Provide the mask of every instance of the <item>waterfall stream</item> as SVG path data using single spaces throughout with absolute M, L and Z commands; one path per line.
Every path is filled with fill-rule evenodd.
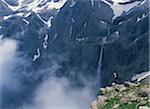
M 101 81 L 100 76 L 102 64 L 103 53 L 104 49 L 104 45 L 106 42 L 106 38 L 108 37 L 104 37 L 102 41 L 100 53 L 99 54 L 98 67 L 97 71 L 98 83 Z
M 104 49 L 104 45 L 108 42 L 107 41 L 106 42 L 107 38 L 111 33 L 110 32 L 110 28 L 108 28 L 108 33 L 107 34 L 102 40 L 101 46 L 101 50 L 99 52 L 99 58 L 98 62 L 97 75 L 97 81 L 98 85 L 101 84 L 101 77 L 100 77 L 102 70 L 101 71 L 102 66 L 102 62 Z

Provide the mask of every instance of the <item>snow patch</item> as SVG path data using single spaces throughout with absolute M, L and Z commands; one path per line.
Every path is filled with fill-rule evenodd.
M 48 3 L 48 8 L 53 9 L 53 8 L 58 9 L 62 8 L 67 1 L 68 0 L 59 0 L 58 2 L 54 2 L 54 0 L 52 0 L 52 1 Z
M 39 47 L 36 51 L 36 53 L 33 58 L 33 61 L 35 61 L 39 58 L 41 54 L 40 55 L 40 51 Z
M 147 0 L 144 0 L 139 4 L 142 5 L 145 3 L 146 3 Z
M 139 1 L 137 1 L 135 2 L 123 5 L 120 4 L 116 2 L 112 3 L 114 4 L 109 6 L 113 9 L 114 16 L 113 19 L 114 19 L 119 16 L 125 12 L 127 12 L 136 6 L 141 2 Z
M 47 22 L 48 28 L 50 28 L 52 26 L 52 22 L 53 16 L 51 16 Z
M 47 25 L 48 29 L 49 28 L 52 26 L 52 22 L 53 16 L 50 17 L 48 21 L 45 21 L 37 12 L 36 14 L 41 21 L 46 25 Z
M 30 24 L 28 20 L 24 19 L 22 19 L 28 26 Z
M 57 32 L 56 34 L 55 32 L 54 38 L 56 39 L 58 36 Z
M 71 0 L 70 7 L 73 7 L 76 3 L 76 1 L 75 0 Z
M 123 24 L 123 22 L 119 22 L 119 25 Z
M 94 0 L 91 0 L 91 5 L 94 6 Z
M 121 3 L 130 2 L 130 0 L 112 0 L 113 3 Z
M 9 16 L 5 16 L 4 15 L 3 20 L 6 20 L 14 16 L 12 15 L 7 15 Z
M 87 37 L 84 37 L 80 38 L 76 38 L 76 40 L 80 42 L 81 41 L 87 40 L 89 38 Z
M 136 39 L 132 42 L 135 43 L 140 39 L 138 38 L 134 38 Z
M 32 13 L 28 12 L 30 13 L 25 14 L 24 16 L 25 18 L 29 17 Z
M 106 0 L 101 0 L 102 2 L 110 6 L 111 6 L 111 3 Z
M 101 8 L 101 4 L 99 3 L 98 2 L 98 7 Z
M 108 24 L 104 21 L 103 20 L 99 21 L 104 24 Z
M 119 31 L 116 31 L 115 33 L 118 38 L 120 33 L 119 32 Z
M 47 49 L 48 45 L 48 41 L 49 37 L 47 33 L 44 38 L 43 47 L 45 49 Z
M 87 26 L 87 22 L 85 22 L 83 27 L 85 28 Z
M 23 13 L 17 13 L 15 14 L 11 14 L 3 17 L 3 20 L 6 20 L 12 17 L 17 16 L 23 16 L 25 14 Z
M 138 22 L 147 16 L 146 14 L 142 14 L 142 15 L 141 19 L 140 17 L 137 17 L 137 22 Z
M 112 4 L 106 0 L 100 0 L 111 7 L 113 11 L 114 15 L 113 19 L 114 19 L 122 14 L 122 13 L 127 12 L 133 8 L 141 3 L 141 1 L 136 1 L 132 3 L 126 4 L 118 4 L 121 3 L 129 2 L 129 0 L 112 0 L 113 2 L 113 4 Z
M 43 19 L 42 18 L 37 12 L 36 14 L 37 16 L 43 23 L 47 25 L 47 22 Z
M 149 76 L 150 76 L 150 71 L 146 71 L 148 72 L 143 72 L 140 74 L 135 75 L 132 77 L 132 81 L 136 81 L 139 82 Z M 149 82 L 150 82 L 150 81 L 149 80 Z
M 72 34 L 73 26 L 71 25 L 69 32 L 69 38 L 71 38 Z
M 72 17 L 71 16 L 72 23 L 75 23 L 75 19 Z
M 21 9 L 21 4 L 20 2 L 18 6 L 12 6 L 4 0 L 1 1 L 6 5 L 7 5 L 7 7 L 13 11 L 17 11 L 20 7 Z M 21 1 L 22 0 L 20 0 L 20 1 Z

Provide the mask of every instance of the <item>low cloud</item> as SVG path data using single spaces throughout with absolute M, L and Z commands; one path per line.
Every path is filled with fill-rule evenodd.
M 51 72 L 49 73 L 53 75 L 47 75 L 47 76 L 38 86 L 34 91 L 33 95 L 35 95 L 32 99 L 32 104 L 25 103 L 19 108 L 17 109 L 88 109 L 90 104 L 93 99 L 94 93 L 93 95 L 91 84 L 88 84 L 88 83 L 85 78 L 80 76 L 80 80 L 81 78 L 85 86 L 81 88 L 72 86 L 73 83 L 67 78 L 63 77 L 59 78 L 55 76 L 55 74 L 62 66 L 58 63 L 61 63 L 58 61 L 63 61 L 62 56 L 60 59 L 58 58 L 55 60 L 52 59 L 52 65 L 47 69 L 39 70 L 34 77 L 35 77 L 43 72 Z M 18 45 L 16 40 L 8 39 L 4 39 L 6 40 L 0 40 L 0 91 L 3 87 L 7 87 L 7 91 L 9 89 L 15 91 L 23 91 L 23 89 L 21 89 L 22 83 L 19 77 L 17 77 L 18 72 L 16 70 L 20 64 L 24 66 L 29 63 L 23 58 L 18 56 L 17 49 Z M 30 73 L 25 73 L 24 76 L 26 76 L 30 75 Z M 20 71 L 19 74 L 20 74 L 26 71 Z
M 22 109 L 88 109 L 90 104 L 93 99 L 93 94 L 90 86 L 88 86 L 88 84 L 83 88 L 75 88 L 71 87 L 70 81 L 66 78 L 62 78 L 50 77 L 49 79 L 44 81 L 39 87 L 36 91 L 35 97 L 34 100 L 33 105 L 27 105 L 27 104 L 22 107 Z
M 13 70 L 15 69 L 16 65 L 16 64 L 19 59 L 16 54 L 17 44 L 18 43 L 14 40 L 10 39 L 3 39 L 5 40 L 0 40 L 0 90 L 1 88 L 1 87 L 6 86 L 4 87 L 9 87 L 14 88 L 16 86 L 18 86 L 14 84 L 13 86 L 9 84 L 17 83 L 15 78 L 13 78 Z

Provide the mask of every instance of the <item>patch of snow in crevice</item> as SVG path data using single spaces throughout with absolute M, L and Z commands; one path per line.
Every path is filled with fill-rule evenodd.
M 136 39 L 132 42 L 135 43 L 140 39 L 138 38 L 134 38 Z
M 17 13 L 13 16 L 23 16 L 25 14 L 23 13 Z
M 83 41 L 88 39 L 88 37 L 83 37 L 81 38 L 76 38 L 76 41 L 80 41 L 78 42 Z
M 85 28 L 87 26 L 87 22 L 85 22 L 83 26 Z
M 35 61 L 39 58 L 40 58 L 41 53 L 40 55 L 40 51 L 39 47 L 36 51 L 36 53 L 33 58 L 33 61 Z
M 72 16 L 71 19 L 72 23 L 75 23 L 75 20 Z
M 48 41 L 49 37 L 47 33 L 44 38 L 43 47 L 45 49 L 47 49 L 48 45 Z
M 116 31 L 115 33 L 118 38 L 120 34 L 119 31 Z
M 14 16 L 12 15 L 6 15 L 8 16 L 4 16 L 3 19 L 4 20 L 6 20 Z
M 50 17 L 48 21 L 45 21 L 40 15 L 36 13 L 36 14 L 41 21 L 46 25 L 47 25 L 48 29 L 49 28 L 52 26 L 52 22 L 53 16 Z
M 36 14 L 37 16 L 43 23 L 47 25 L 47 22 L 43 19 L 42 18 L 37 12 Z
M 144 0 L 139 4 L 142 5 L 148 1 L 146 0 Z
M 123 22 L 119 22 L 119 25 L 123 24 Z
M 140 17 L 137 17 L 137 22 L 138 22 L 147 16 L 146 14 L 142 14 L 142 15 L 141 19 Z
M 12 17 L 19 16 L 23 16 L 25 14 L 23 13 L 18 13 L 14 14 L 11 14 L 3 17 L 3 20 L 6 20 Z
M 0 0 L 6 5 L 7 5 L 7 7 L 13 11 L 17 11 L 20 7 L 21 9 L 21 4 L 20 2 L 18 6 L 12 6 L 4 0 Z M 19 1 L 21 2 L 22 0 Z
M 72 24 L 69 30 L 69 38 L 71 38 L 72 34 L 73 27 Z
M 113 5 L 111 3 L 106 0 L 101 0 L 102 2 L 110 6 Z
M 47 22 L 48 28 L 50 28 L 52 26 L 52 22 L 53 16 L 51 16 Z
M 101 8 L 101 4 L 99 3 L 98 2 L 98 7 Z
M 50 0 L 52 1 L 48 3 L 48 8 L 51 9 L 55 9 L 53 8 L 58 9 L 62 8 L 67 1 L 68 0 L 59 0 L 58 2 L 54 2 L 54 0 Z
M 60 11 L 60 9 L 58 9 L 57 12 L 58 14 Z
M 123 3 L 130 2 L 132 0 L 112 0 L 113 3 Z
M 90 0 L 92 6 L 94 6 L 94 0 Z
M 106 21 L 101 20 L 100 22 L 104 24 L 107 24 Z
M 133 45 L 135 43 L 143 37 L 144 36 L 140 36 L 138 37 L 133 40 Z
M 73 7 L 76 3 L 76 1 L 75 0 L 71 0 L 70 7 Z
M 59 34 L 55 33 L 54 38 L 55 39 L 59 36 L 57 35 Z
M 28 20 L 24 19 L 22 19 L 28 26 L 30 23 Z
M 29 17 L 32 13 L 30 11 L 28 14 L 27 12 L 24 16 L 25 18 Z

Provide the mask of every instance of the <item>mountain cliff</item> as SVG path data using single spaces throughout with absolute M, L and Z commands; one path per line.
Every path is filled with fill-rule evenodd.
M 118 83 L 122 83 L 125 81 L 130 81 L 135 74 L 147 71 L 149 71 L 149 0 L 131 0 L 123 2 L 123 1 L 118 2 L 109 0 L 47 0 L 0 0 L 0 40 L 11 39 L 15 40 L 19 43 L 17 49 L 17 53 L 27 61 L 27 64 L 19 64 L 17 69 L 14 70 L 16 77 L 22 85 L 21 91 L 8 90 L 5 86 L 2 91 L 2 107 L 7 109 L 11 108 L 15 108 L 22 104 L 25 101 L 29 102 L 33 95 L 34 91 L 42 81 L 52 75 L 54 75 L 59 78 L 64 77 L 68 78 L 72 83 L 72 87 L 78 87 L 80 88 L 85 86 L 84 79 L 91 81 L 95 89 L 100 86 L 110 85 L 114 80 Z M 50 71 L 50 69 L 55 64 L 58 66 L 56 72 Z M 117 79 L 115 78 L 114 74 L 117 74 Z
M 149 99 L 150 95 L 150 91 L 149 86 L 150 88 L 150 82 L 149 80 L 150 76 L 147 76 L 140 81 L 138 83 L 126 82 L 124 84 L 120 84 L 112 83 L 112 85 L 104 88 L 100 88 L 100 94 L 97 98 L 91 105 L 90 109 L 150 109 L 150 101 Z M 150 74 L 148 71 L 147 74 Z

